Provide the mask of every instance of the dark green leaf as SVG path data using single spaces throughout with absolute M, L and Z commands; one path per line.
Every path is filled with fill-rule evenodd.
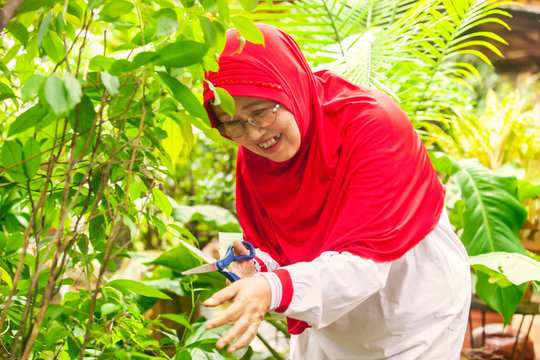
M 195 267 L 203 264 L 203 261 L 197 257 L 190 251 L 186 247 L 182 246 L 179 246 L 166 251 L 157 258 L 150 262 L 146 264 L 151 265 L 161 265 L 172 269 L 181 272 Z
M 15 165 L 19 165 L 7 171 L 8 173 L 15 181 L 20 182 L 26 182 L 26 177 L 23 171 L 22 163 L 22 159 L 23 151 L 22 146 L 16 141 L 12 140 L 4 143 L 2 147 L 2 156 L 3 164 L 4 168 L 9 168 Z
M 132 68 L 135 69 L 148 63 L 152 61 L 158 56 L 157 53 L 153 52 L 141 52 L 135 56 L 132 62 Z
M 165 45 L 162 49 L 157 52 L 158 56 L 154 63 L 156 65 L 161 65 L 173 67 L 185 67 L 196 63 L 200 61 L 206 53 L 210 45 L 189 40 L 179 40 L 179 41 Z
M 482 166 L 476 161 L 463 160 L 458 163 L 460 169 L 454 176 L 456 181 L 461 188 L 462 198 L 466 208 L 464 216 L 464 229 L 461 239 L 465 245 L 469 255 L 476 255 L 493 251 L 501 251 L 526 253 L 519 239 L 519 232 L 527 216 L 526 210 L 517 198 L 517 181 L 515 177 L 506 177 L 498 176 L 492 171 Z
M 48 103 L 53 107 L 54 113 L 58 116 L 65 114 L 68 110 L 68 103 L 66 90 L 62 81 L 56 74 L 52 74 L 45 82 L 45 97 Z
M 89 135 L 84 132 L 90 129 L 93 123 L 96 113 L 92 102 L 86 94 L 82 99 L 79 105 L 69 113 L 68 119 L 72 128 L 80 133 L 85 133 L 85 137 Z M 77 126 L 75 125 L 77 120 Z
M 23 165 L 24 172 L 27 178 L 30 180 L 34 177 L 38 170 L 41 164 L 41 157 L 40 153 L 41 151 L 39 143 L 33 138 L 29 138 L 26 142 L 24 148 L 24 158 L 25 162 Z
M 198 117 L 204 120 L 209 125 L 209 120 L 206 111 L 203 106 L 189 88 L 167 73 L 165 72 L 155 72 L 169 90 L 175 99 L 179 101 L 186 110 L 193 115 Z
M 168 295 L 141 282 L 125 279 L 118 279 L 107 282 L 104 286 L 111 287 L 115 288 L 121 291 L 129 291 L 142 296 L 164 299 L 171 300 L 171 299 Z
M 29 34 L 27 29 L 21 22 L 17 21 L 11 21 L 9 25 L 8 24 L 7 29 L 22 45 L 27 46 L 28 42 Z
M 60 2 L 60 0 L 40 0 L 38 1 L 23 1 L 21 5 L 17 14 L 19 15 L 28 12 L 36 10 L 42 8 L 48 8 L 50 7 L 56 3 Z
M 11 88 L 6 84 L 2 82 L 0 82 L 0 101 L 9 98 L 16 98 L 16 96 Z
M 498 312 L 503 316 L 505 324 L 508 324 L 512 317 L 525 292 L 526 284 L 518 286 L 499 287 L 499 286 L 490 283 L 490 276 L 481 272 L 477 272 L 476 293 L 483 300 L 494 310 Z
M 252 21 L 245 17 L 240 15 L 236 15 L 231 18 L 231 20 L 234 25 L 243 37 L 248 41 L 258 44 L 264 44 L 264 37 L 260 30 L 256 27 Z

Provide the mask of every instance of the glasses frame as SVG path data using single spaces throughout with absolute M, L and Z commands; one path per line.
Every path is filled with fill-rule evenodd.
M 265 108 L 253 111 L 247 118 L 246 120 L 236 120 L 225 122 L 220 122 L 217 128 L 221 135 L 232 139 L 239 138 L 246 134 L 247 129 L 246 124 L 250 125 L 257 128 L 267 128 L 275 124 L 277 117 L 277 112 L 280 107 L 280 103 L 276 103 L 276 105 L 272 107 Z M 274 116 L 273 120 L 269 125 L 263 126 L 258 125 L 254 123 L 252 119 L 255 114 L 261 112 L 266 111 L 271 110 Z M 240 124 L 242 127 L 242 133 L 237 136 L 231 136 L 224 133 L 226 131 L 225 124 L 231 125 Z

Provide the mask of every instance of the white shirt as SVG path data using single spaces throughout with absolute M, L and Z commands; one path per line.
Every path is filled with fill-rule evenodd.
M 312 326 L 299 335 L 292 335 L 290 360 L 304 359 L 311 360 L 336 359 L 395 359 L 458 360 L 466 330 L 471 292 L 471 280 L 467 254 L 460 240 L 453 232 L 446 213 L 442 213 L 438 226 L 423 240 L 401 258 L 394 261 L 379 263 L 347 253 L 325 252 L 311 262 L 302 262 L 279 268 L 288 271 L 292 281 L 292 298 L 282 315 L 305 321 Z M 283 284 L 273 272 L 261 273 L 269 281 L 272 291 L 271 311 L 282 305 Z M 270 272 L 279 266 L 267 254 L 258 251 L 257 256 Z

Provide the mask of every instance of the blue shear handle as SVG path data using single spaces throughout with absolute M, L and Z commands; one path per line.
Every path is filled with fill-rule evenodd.
M 246 241 L 242 241 L 242 244 L 250 251 L 250 255 L 243 255 L 235 256 L 233 249 L 233 244 L 228 248 L 227 252 L 224 257 L 216 262 L 216 266 L 219 270 L 223 270 L 228 266 L 234 261 L 246 259 L 253 259 L 255 256 L 255 250 L 252 244 Z

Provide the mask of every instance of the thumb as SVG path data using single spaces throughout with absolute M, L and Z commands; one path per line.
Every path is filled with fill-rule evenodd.
M 221 290 L 217 292 L 211 297 L 202 303 L 205 306 L 213 307 L 221 304 L 226 301 L 234 298 L 238 292 L 238 288 L 237 283 L 239 282 L 235 282 Z
M 250 253 L 248 249 L 243 245 L 241 241 L 237 240 L 236 239 L 233 243 L 233 246 L 234 252 L 236 256 L 243 255 L 249 255 Z

